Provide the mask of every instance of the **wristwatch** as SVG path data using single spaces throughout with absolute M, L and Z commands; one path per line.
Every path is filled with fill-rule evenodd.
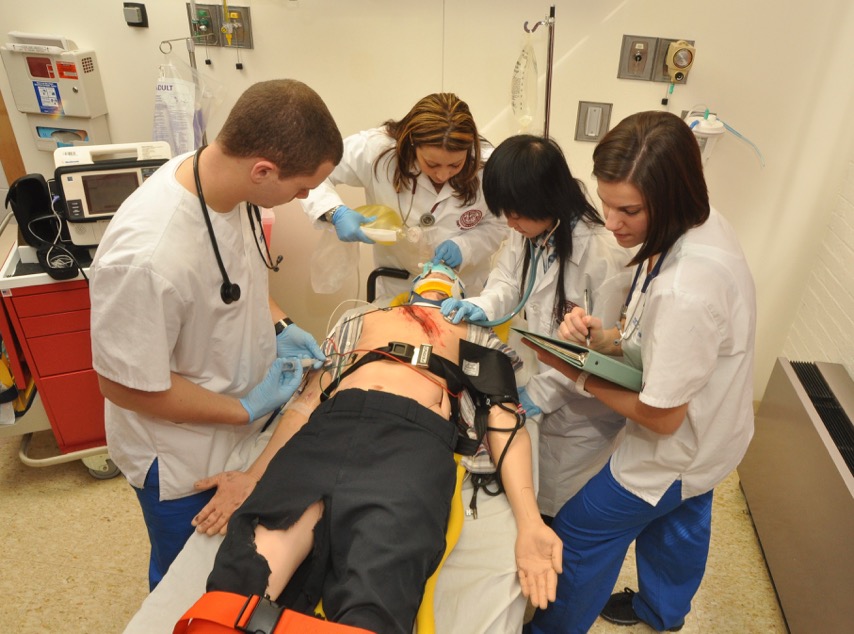
M 275 333 L 277 336 L 283 332 L 286 328 L 294 323 L 290 318 L 284 316 L 284 318 L 274 323 Z
M 338 205 L 323 213 L 318 219 L 323 222 L 331 223 L 335 212 L 340 205 Z
M 578 377 L 575 384 L 577 390 L 579 394 L 585 397 L 590 398 L 595 396 L 589 392 L 585 390 L 585 386 L 586 382 L 590 375 L 590 373 L 586 371 L 582 371 Z

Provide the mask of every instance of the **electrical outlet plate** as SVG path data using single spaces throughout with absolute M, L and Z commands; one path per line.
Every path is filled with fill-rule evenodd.
M 579 141 L 598 142 L 604 135 L 608 131 L 609 127 L 612 104 L 608 103 L 580 101 L 578 111 L 575 140 Z
M 645 36 L 623 35 L 623 38 L 617 77 L 625 79 L 646 80 L 651 80 L 654 68 L 653 62 L 657 47 L 658 38 Z
M 671 82 L 666 63 L 666 58 L 669 46 L 671 43 L 683 40 L 694 47 L 695 41 L 682 38 L 658 38 L 653 64 L 652 81 L 669 83 Z M 676 84 L 683 84 L 687 83 L 687 74 L 684 79 L 674 82 Z

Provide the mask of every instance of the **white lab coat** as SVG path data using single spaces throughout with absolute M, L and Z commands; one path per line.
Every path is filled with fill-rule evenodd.
M 405 228 L 420 227 L 419 220 L 423 214 L 432 212 L 435 223 L 429 227 L 421 227 L 421 239 L 416 244 L 400 238 L 394 245 L 373 245 L 374 266 L 404 268 L 412 274 L 409 281 L 379 279 L 377 297 L 390 298 L 409 289 L 412 277 L 420 273 L 420 264 L 430 260 L 437 246 L 446 239 L 453 239 L 462 252 L 463 263 L 459 273 L 468 294 L 480 292 L 489 272 L 492 257 L 507 234 L 506 224 L 490 212 L 480 190 L 474 204 L 463 206 L 448 182 L 438 194 L 427 176 L 419 174 L 414 192 L 410 189 L 397 193 L 392 182 L 396 161 L 393 153 L 384 155 L 375 171 L 374 167 L 381 154 L 394 146 L 394 142 L 381 127 L 353 134 L 345 139 L 343 159 L 325 182 L 311 192 L 301 203 L 307 214 L 316 222 L 321 215 L 344 203 L 334 187 L 340 184 L 364 188 L 367 204 L 388 206 L 399 213 Z M 492 149 L 482 145 L 482 157 L 485 161 Z
M 611 470 L 620 485 L 654 506 L 676 479 L 681 479 L 683 500 L 709 491 L 737 467 L 746 451 L 754 431 L 753 400 L 753 378 L 756 310 L 754 282 L 733 228 L 714 208 L 705 224 L 688 230 L 667 252 L 658 275 L 649 285 L 645 299 L 640 291 L 646 275 L 640 275 L 626 318 L 640 321 L 622 345 L 626 361 L 643 370 L 644 385 L 638 398 L 651 407 L 668 408 L 688 403 L 687 416 L 675 433 L 664 435 L 653 432 L 629 419 L 625 439 L 612 458 Z
M 544 413 L 540 426 L 538 502 L 543 513 L 552 516 L 606 463 L 616 444 L 625 419 L 597 400 L 579 395 L 570 379 L 546 364 L 538 363 L 538 367 L 526 385 L 528 396 Z M 632 254 L 617 245 L 610 232 L 601 226 L 592 227 L 580 220 L 573 231 L 573 253 L 564 277 L 567 304 L 560 313 L 569 312 L 574 305 L 584 305 L 585 288 L 590 290 L 590 312 L 608 325 L 616 322 L 631 282 L 631 270 L 626 266 Z M 529 241 L 515 231 L 502 248 L 482 295 L 468 300 L 482 308 L 491 320 L 510 313 L 518 305 L 521 272 Z M 549 255 L 546 251 L 537 265 L 537 279 L 525 308 L 528 330 L 556 337 L 558 324 L 553 319 L 555 296 L 559 267 L 554 263 L 543 275 L 543 263 Z

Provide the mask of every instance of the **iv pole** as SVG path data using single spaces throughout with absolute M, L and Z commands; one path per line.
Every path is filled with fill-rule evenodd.
M 544 137 L 549 138 L 549 130 L 551 103 L 552 74 L 553 66 L 554 42 L 555 5 L 551 5 L 549 15 L 535 24 L 532 29 L 528 29 L 528 21 L 525 22 L 523 28 L 528 33 L 534 33 L 540 25 L 547 25 L 549 30 L 548 37 L 548 50 L 546 74 L 545 108 L 544 119 Z

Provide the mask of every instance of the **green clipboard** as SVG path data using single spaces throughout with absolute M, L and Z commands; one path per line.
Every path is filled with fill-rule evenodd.
M 522 338 L 578 368 L 589 373 L 636 392 L 640 391 L 642 387 L 642 372 L 635 368 L 615 358 L 593 351 L 582 345 L 513 327 L 512 329 L 520 334 Z

